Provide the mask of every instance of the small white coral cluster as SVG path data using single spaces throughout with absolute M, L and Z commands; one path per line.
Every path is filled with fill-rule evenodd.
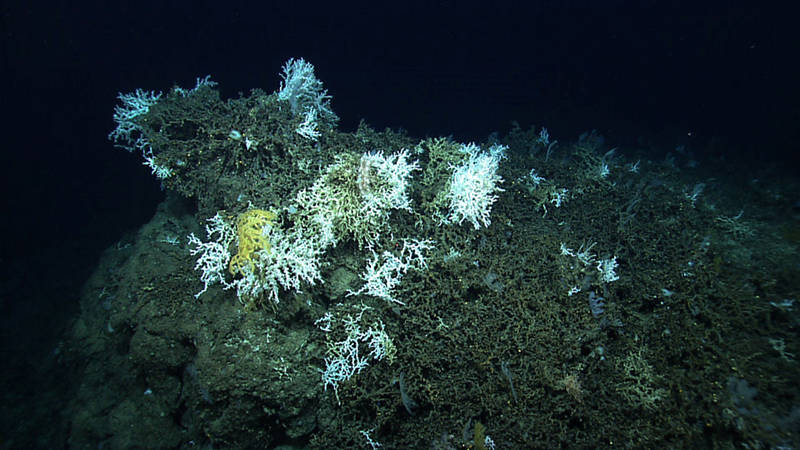
M 386 157 L 380 152 L 369 152 L 362 155 L 357 179 L 364 202 L 364 210 L 386 216 L 389 209 L 396 209 L 411 210 L 409 197 L 407 191 L 412 172 L 420 169 L 417 161 L 408 161 L 408 151 L 404 150 Z
M 366 270 L 360 277 L 366 282 L 359 291 L 351 291 L 347 295 L 357 295 L 363 293 L 380 298 L 386 301 L 405 305 L 395 297 L 394 289 L 400 282 L 403 276 L 410 270 L 419 270 L 428 269 L 423 252 L 432 248 L 432 240 L 403 239 L 399 257 L 387 250 L 380 254 L 373 252 L 373 258 L 368 263 Z
M 468 220 L 477 230 L 482 226 L 489 226 L 491 222 L 490 217 L 491 207 L 497 199 L 496 193 L 503 190 L 497 185 L 503 181 L 497 172 L 500 160 L 504 158 L 507 147 L 500 145 L 491 146 L 488 152 L 484 152 L 475 144 L 461 145 L 461 151 L 468 154 L 468 159 L 453 172 L 450 182 L 450 188 L 447 196 L 450 210 L 446 221 L 460 224 Z
M 614 257 L 597 261 L 596 269 L 599 271 L 601 281 L 608 283 L 613 282 L 618 280 L 619 278 L 615 271 L 618 265 L 616 259 L 616 255 Z
M 591 253 L 592 248 L 597 244 L 595 242 L 588 245 L 583 244 L 576 250 L 570 249 L 563 241 L 560 245 L 560 255 L 567 256 L 575 258 L 585 267 L 595 266 L 598 273 L 599 280 L 604 283 L 610 283 L 619 280 L 619 277 L 615 271 L 618 265 L 616 260 L 616 256 L 610 258 L 598 260 L 595 254 Z M 569 292 L 575 293 L 581 289 L 573 290 Z
M 213 217 L 209 218 L 205 230 L 210 241 L 204 243 L 192 233 L 188 238 L 188 244 L 195 247 L 190 250 L 191 255 L 198 256 L 194 269 L 202 271 L 201 280 L 204 284 L 204 288 L 194 296 L 198 298 L 213 284 L 220 283 L 227 287 L 225 275 L 232 256 L 229 249 L 235 238 L 235 231 L 218 213 Z
M 291 58 L 283 67 L 281 87 L 277 93 L 279 100 L 288 102 L 293 114 L 302 116 L 303 122 L 296 128 L 296 132 L 307 139 L 317 140 L 320 134 L 317 124 L 321 123 L 331 126 L 337 122 L 338 118 L 330 108 L 330 98 L 321 81 L 314 75 L 314 66 L 303 59 L 297 59 Z
M 156 162 L 151 143 L 142 134 L 142 129 L 138 122 L 140 118 L 149 112 L 150 108 L 160 100 L 162 94 L 138 89 L 134 93 L 118 94 L 121 105 L 116 106 L 113 118 L 117 126 L 109 135 L 109 139 L 113 140 L 116 146 L 123 148 L 130 152 L 134 150 L 140 150 L 144 160 L 143 164 L 151 168 L 151 173 L 163 180 L 173 175 L 171 169 Z
M 150 144 L 141 134 L 142 129 L 138 122 L 139 118 L 149 112 L 150 108 L 160 100 L 162 93 L 137 89 L 136 91 L 126 94 L 119 93 L 117 97 L 121 104 L 114 107 L 114 112 L 113 119 L 117 126 L 109 135 L 109 139 L 113 140 L 116 146 L 123 148 L 130 152 L 136 149 L 141 150 L 145 154 L 151 151 Z
M 361 305 L 361 311 L 354 317 L 348 314 L 340 319 L 329 313 L 316 321 L 316 325 L 324 332 L 331 333 L 340 326 L 344 326 L 344 339 L 328 343 L 325 358 L 325 370 L 321 372 L 325 391 L 329 386 L 333 388 L 338 402 L 338 388 L 339 384 L 348 380 L 368 366 L 370 359 L 377 361 L 387 359 L 391 365 L 396 350 L 392 341 L 386 332 L 383 324 L 379 319 L 366 327 L 362 324 L 364 312 L 371 308 Z
M 143 164 L 151 169 L 151 173 L 161 180 L 168 178 L 173 175 L 173 169 L 162 164 L 157 161 L 151 143 L 142 133 L 142 128 L 138 121 L 150 111 L 151 107 L 160 101 L 162 92 L 145 91 L 139 88 L 135 91 L 127 94 L 119 93 L 117 97 L 121 104 L 115 106 L 113 118 L 117 126 L 108 136 L 118 147 L 123 148 L 130 152 L 134 150 L 140 150 L 144 160 Z M 214 87 L 217 83 L 211 80 L 209 75 L 203 78 L 197 78 L 195 87 L 189 90 L 178 87 L 173 88 L 173 92 L 185 97 L 195 94 L 201 87 Z

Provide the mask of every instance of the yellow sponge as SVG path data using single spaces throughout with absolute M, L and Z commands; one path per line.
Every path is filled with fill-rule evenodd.
M 244 274 L 243 268 L 248 265 L 252 271 L 253 267 L 253 258 L 255 253 L 262 250 L 269 251 L 270 245 L 269 240 L 263 234 L 264 227 L 269 224 L 271 225 L 278 215 L 269 211 L 257 209 L 251 209 L 239 215 L 236 226 L 238 238 L 238 253 L 230 260 L 229 270 L 233 275 L 240 274 Z

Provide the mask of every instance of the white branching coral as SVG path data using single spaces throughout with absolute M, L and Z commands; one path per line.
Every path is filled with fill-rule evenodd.
M 348 380 L 368 366 L 370 361 L 380 361 L 385 359 L 391 364 L 394 358 L 396 350 L 391 338 L 386 332 L 383 322 L 378 319 L 369 324 L 364 317 L 364 313 L 372 308 L 362 305 L 359 312 L 354 316 L 350 314 L 340 315 L 333 315 L 328 313 L 316 322 L 321 331 L 328 333 L 329 339 L 325 356 L 325 371 L 321 370 L 324 389 L 332 387 L 338 402 L 338 388 L 341 383 Z M 334 334 L 340 338 L 330 338 Z
M 411 210 L 411 203 L 407 192 L 412 172 L 419 169 L 417 161 L 409 161 L 407 150 L 386 156 L 380 152 L 365 153 L 361 156 L 353 155 L 343 155 L 338 157 L 336 162 L 328 167 L 325 172 L 310 188 L 299 192 L 297 196 L 298 221 L 310 229 L 314 228 L 313 222 L 318 222 L 322 218 L 332 223 L 334 235 L 337 241 L 353 237 L 360 246 L 371 247 L 388 228 L 389 216 L 392 210 Z
M 583 243 L 577 250 L 569 249 L 563 241 L 560 245 L 560 255 L 573 257 L 585 267 L 595 266 L 599 274 L 599 280 L 605 283 L 610 283 L 618 280 L 619 278 L 615 271 L 618 265 L 615 256 L 611 258 L 603 259 L 598 260 L 596 255 L 591 251 L 596 244 L 596 241 L 589 244 Z
M 330 107 L 330 98 L 321 81 L 314 75 L 314 66 L 303 59 L 297 59 L 291 58 L 283 67 L 281 87 L 277 93 L 279 100 L 288 102 L 292 112 L 295 116 L 303 117 L 303 122 L 297 127 L 296 132 L 306 138 L 316 140 L 320 134 L 317 127 L 320 123 L 330 126 L 334 126 L 339 119 Z
M 149 148 L 150 144 L 141 134 L 142 128 L 138 122 L 140 118 L 148 113 L 151 107 L 159 101 L 162 94 L 151 91 L 145 91 L 140 88 L 135 91 L 127 94 L 118 93 L 118 98 L 121 104 L 115 107 L 113 118 L 117 126 L 108 136 L 116 145 L 129 151 L 136 149 L 146 152 Z
M 279 303 L 279 293 L 281 288 L 299 293 L 303 284 L 315 285 L 318 281 L 322 281 L 320 270 L 320 258 L 325 249 L 325 243 L 318 239 L 307 236 L 296 230 L 286 233 L 278 228 L 267 224 L 262 232 L 269 240 L 271 248 L 258 251 L 256 260 L 252 267 L 244 268 L 244 276 L 232 282 L 231 286 L 236 288 L 238 297 L 242 299 L 256 299 L 265 295 L 275 303 Z
M 610 283 L 618 280 L 619 278 L 615 271 L 617 267 L 616 256 L 612 258 L 604 259 L 598 261 L 596 267 L 600 275 L 601 280 L 606 283 Z
M 477 230 L 482 226 L 489 226 L 491 222 L 490 217 L 491 207 L 497 199 L 496 193 L 503 190 L 497 185 L 503 181 L 497 173 L 500 161 L 504 156 L 505 146 L 495 145 L 488 152 L 483 152 L 474 144 L 469 145 L 462 145 L 462 151 L 469 153 L 469 158 L 453 172 L 450 182 L 450 189 L 447 195 L 450 211 L 446 221 L 460 224 L 468 220 Z
M 235 288 L 239 299 L 248 303 L 258 298 L 267 297 L 275 303 L 279 303 L 279 294 L 281 289 L 297 292 L 301 292 L 303 284 L 313 285 L 322 280 L 320 272 L 322 253 L 333 243 L 330 223 L 319 223 L 315 230 L 319 232 L 310 236 L 303 229 L 295 229 L 287 233 L 272 224 L 266 224 L 261 232 L 271 246 L 256 251 L 251 265 L 244 265 L 241 269 L 242 276 L 229 282 L 226 278 L 232 256 L 230 249 L 236 241 L 236 233 L 232 226 L 218 214 L 208 220 L 206 231 L 209 241 L 203 242 L 193 234 L 189 235 L 190 253 L 198 258 L 194 269 L 202 272 L 201 277 L 205 287 L 194 296 L 199 298 L 212 284 L 220 283 L 225 290 Z
M 202 271 L 201 280 L 204 284 L 204 288 L 194 296 L 198 299 L 212 284 L 221 283 L 226 287 L 225 274 L 232 256 L 229 249 L 235 238 L 235 231 L 218 213 L 213 217 L 209 218 L 205 230 L 210 241 L 204 243 L 192 233 L 188 238 L 189 245 L 194 246 L 190 251 L 191 255 L 198 257 L 194 269 Z
M 410 210 L 410 202 L 407 191 L 411 175 L 413 171 L 419 170 L 418 161 L 408 161 L 408 150 L 402 151 L 385 157 L 382 152 L 374 152 L 362 154 L 358 177 L 358 183 L 364 203 L 364 209 L 368 212 L 374 211 L 378 214 L 387 215 L 390 209 L 399 209 Z
M 405 303 L 397 299 L 394 291 L 404 275 L 410 270 L 420 270 L 427 269 L 424 253 L 433 247 L 433 242 L 429 240 L 403 239 L 399 256 L 387 251 L 380 254 L 373 252 L 373 257 L 368 263 L 365 271 L 361 276 L 365 283 L 360 290 L 348 292 L 348 296 L 365 293 L 382 299 L 388 302 L 404 305 Z

